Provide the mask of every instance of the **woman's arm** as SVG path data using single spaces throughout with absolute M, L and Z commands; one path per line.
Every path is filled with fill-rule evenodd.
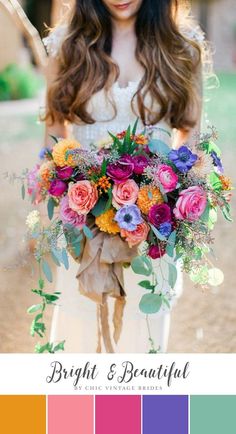
M 68 135 L 67 127 L 65 122 L 61 123 L 57 121 L 56 121 L 52 124 L 50 124 L 47 120 L 45 126 L 45 131 L 44 146 L 51 148 L 54 143 L 54 141 L 50 135 L 57 137 L 64 138 L 66 138 Z M 58 64 L 56 58 L 50 56 L 48 62 L 47 69 L 46 67 L 46 71 L 47 91 L 55 79 L 57 75 L 58 71 Z

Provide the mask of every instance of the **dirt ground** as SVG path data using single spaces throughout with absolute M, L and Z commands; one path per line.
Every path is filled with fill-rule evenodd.
M 1 106 L 0 124 L 1 134 L 0 152 L 1 170 L 1 188 L 0 203 L 1 207 L 0 222 L 1 231 L 0 238 L 0 352 L 11 353 L 33 352 L 35 342 L 29 334 L 30 318 L 26 311 L 28 306 L 36 302 L 35 296 L 30 291 L 35 281 L 32 269 L 34 262 L 27 252 L 27 244 L 24 240 L 25 227 L 24 223 L 27 212 L 30 207 L 27 202 L 22 202 L 20 195 L 20 186 L 16 184 L 12 185 L 2 177 L 5 171 L 20 173 L 23 168 L 32 166 L 36 160 L 43 128 L 36 123 L 36 116 L 33 122 L 31 116 L 36 106 L 26 102 L 22 109 L 22 104 L 16 105 L 16 112 L 28 113 L 29 117 L 25 124 L 19 116 L 15 116 L 11 124 L 6 121 L 7 111 L 11 112 L 12 106 L 6 104 Z M 224 271 L 225 281 L 223 285 L 208 292 L 204 293 L 194 288 L 187 276 L 185 280 L 184 293 L 177 306 L 173 311 L 169 347 L 168 352 L 194 353 L 205 352 L 236 352 L 236 284 L 235 261 L 236 253 L 235 230 L 235 223 L 231 224 L 226 222 L 220 217 L 215 234 L 215 252 L 217 257 L 216 264 Z M 226 171 L 235 180 L 235 154 L 225 150 L 224 157 Z M 50 311 L 47 317 L 47 324 L 50 324 Z

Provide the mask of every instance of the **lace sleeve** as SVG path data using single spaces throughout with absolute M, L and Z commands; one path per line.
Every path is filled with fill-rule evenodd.
M 66 30 L 67 30 L 66 26 L 61 25 L 52 30 L 48 36 L 44 38 L 43 39 L 43 43 L 46 47 L 47 53 L 53 57 L 57 57 L 58 54 L 63 41 L 66 35 Z

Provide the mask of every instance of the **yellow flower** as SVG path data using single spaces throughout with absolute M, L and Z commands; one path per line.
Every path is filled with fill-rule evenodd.
M 151 207 L 156 204 L 160 204 L 163 203 L 163 198 L 160 191 L 157 187 L 151 185 L 147 185 L 140 188 L 138 196 L 137 204 L 140 209 L 144 214 L 148 214 Z
M 101 231 L 111 234 L 116 234 L 120 232 L 120 229 L 117 223 L 114 221 L 115 213 L 114 209 L 109 209 L 109 210 L 97 217 L 96 218 L 95 222 Z
M 67 151 L 74 150 L 80 148 L 80 144 L 75 140 L 69 139 L 62 139 L 55 145 L 54 145 L 52 153 L 55 164 L 60 167 L 68 166 L 75 167 L 76 163 L 73 158 L 73 155 L 67 155 Z

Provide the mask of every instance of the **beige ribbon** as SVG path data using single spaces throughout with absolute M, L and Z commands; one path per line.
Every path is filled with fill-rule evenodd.
M 79 290 L 84 296 L 88 297 L 97 303 L 97 313 L 98 339 L 97 352 L 102 352 L 102 340 L 106 350 L 109 354 L 114 352 L 109 325 L 109 319 L 108 296 L 116 298 L 115 302 L 113 316 L 113 324 L 114 328 L 113 337 L 115 343 L 117 344 L 121 335 L 124 310 L 126 301 L 125 296 L 123 272 L 123 263 L 130 263 L 132 259 L 137 253 L 137 248 L 129 248 L 128 244 L 118 235 L 110 235 L 99 230 L 91 220 L 90 228 L 93 233 L 93 237 L 90 241 L 87 238 L 83 240 L 83 247 L 81 256 L 76 258 L 72 255 L 80 264 L 79 270 L 77 276 L 79 283 Z

